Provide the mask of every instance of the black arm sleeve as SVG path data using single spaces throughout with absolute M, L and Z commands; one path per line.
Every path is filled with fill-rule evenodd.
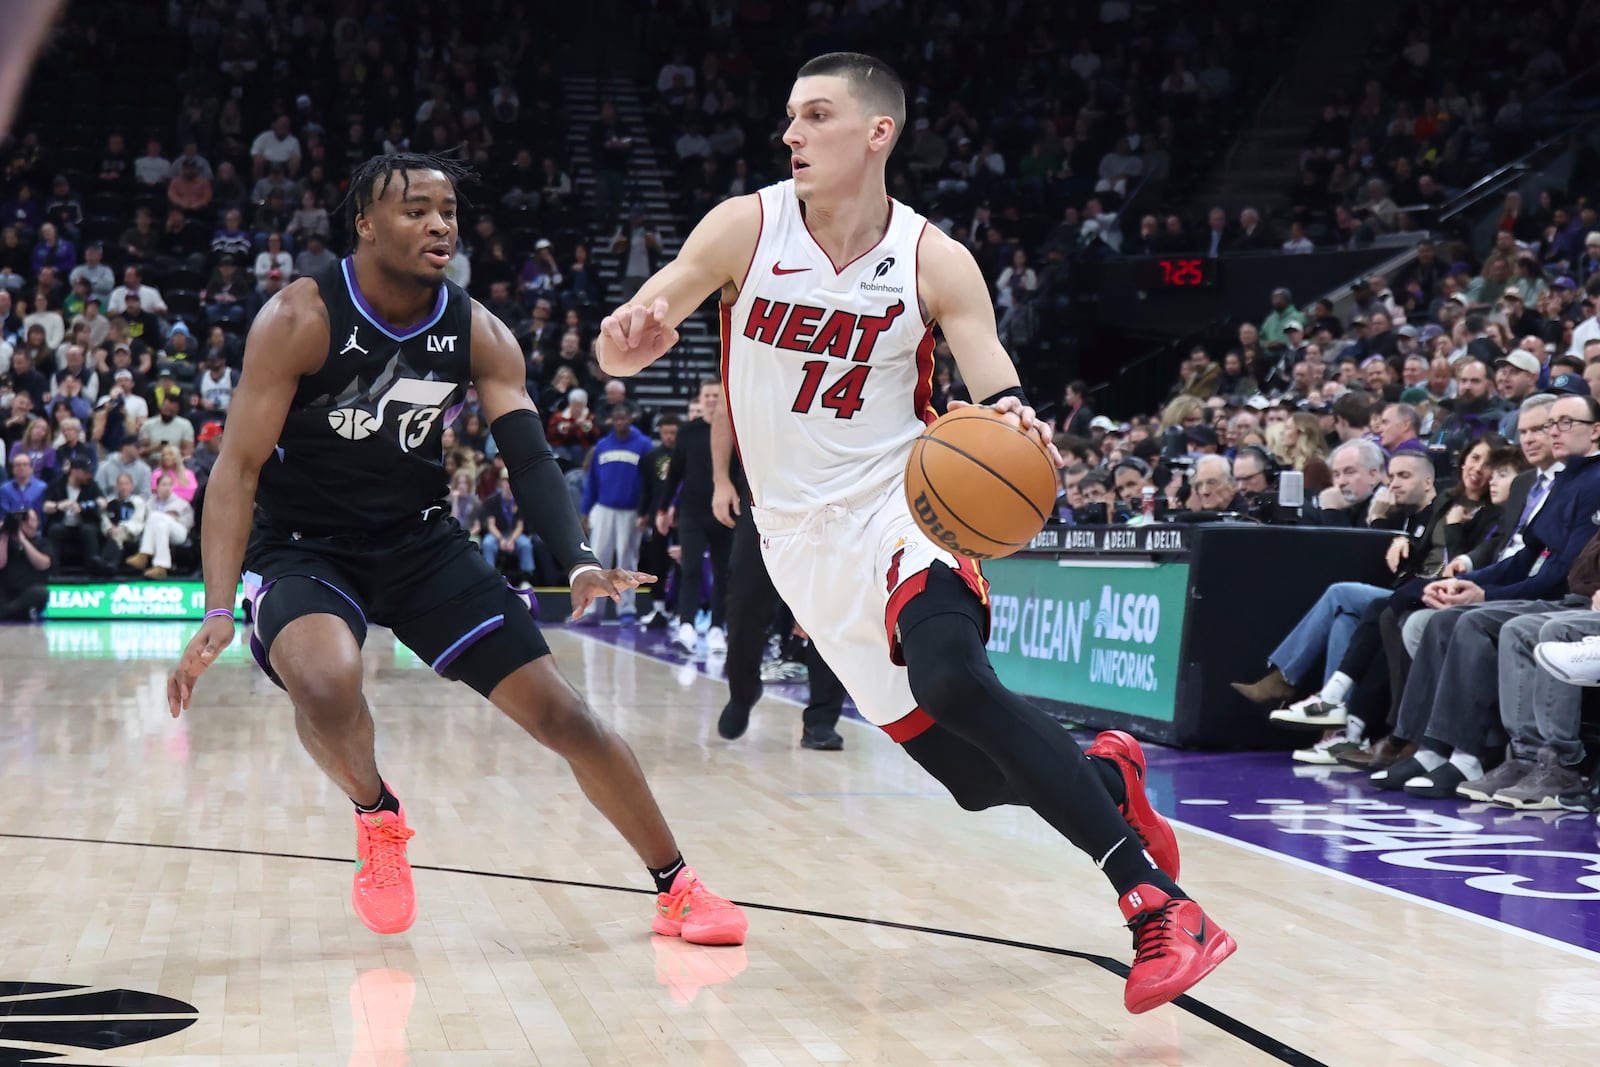
M 567 573 L 581 564 L 598 564 L 597 558 L 588 548 L 562 472 L 549 446 L 541 420 L 534 411 L 519 408 L 496 419 L 490 429 L 500 453 L 504 457 L 514 496 L 527 522 L 546 544 Z

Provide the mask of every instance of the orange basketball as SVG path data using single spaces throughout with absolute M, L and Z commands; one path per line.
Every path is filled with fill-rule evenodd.
M 971 407 L 953 410 L 928 427 L 913 444 L 907 468 L 906 487 L 908 504 L 916 521 L 931 540 L 953 554 L 978 559 L 1005 557 L 1025 546 L 1040 530 L 1056 504 L 1055 467 L 1036 436 L 1013 426 L 989 408 Z

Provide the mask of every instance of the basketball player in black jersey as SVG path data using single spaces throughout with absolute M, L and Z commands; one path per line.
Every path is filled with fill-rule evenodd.
M 307 751 L 356 806 L 357 860 L 352 903 L 363 922 L 379 934 L 409 929 L 417 913 L 405 845 L 413 833 L 375 762 L 373 720 L 363 695 L 361 649 L 369 624 L 384 625 L 443 677 L 467 683 L 569 764 L 586 795 L 638 853 L 658 885 L 654 931 L 703 944 L 742 944 L 747 922 L 737 907 L 709 892 L 687 866 L 627 744 L 593 713 L 557 670 L 527 604 L 486 561 L 449 513 L 440 436 L 474 383 L 521 509 L 570 575 L 574 619 L 598 596 L 612 596 L 653 576 L 600 568 L 587 544 L 536 410 L 525 392 L 523 355 L 508 328 L 444 276 L 457 240 L 458 181 L 467 173 L 453 161 L 413 153 L 374 158 L 353 174 L 350 195 L 355 252 L 335 266 L 289 285 L 264 307 L 251 329 L 224 445 L 212 472 L 202 535 L 208 614 L 168 682 L 171 714 L 189 708 L 196 680 L 234 638 L 232 608 L 241 571 L 256 593 L 252 651 L 267 674 L 293 701 L 297 731 Z

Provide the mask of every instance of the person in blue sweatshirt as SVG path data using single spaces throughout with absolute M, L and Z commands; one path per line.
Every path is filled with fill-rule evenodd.
M 1428 796 L 1453 796 L 1459 783 L 1484 777 L 1480 757 L 1498 722 L 1498 642 L 1501 629 L 1514 618 L 1589 604 L 1568 604 L 1567 572 L 1586 545 L 1600 535 L 1600 403 L 1588 395 L 1567 395 L 1553 403 L 1545 426 L 1554 456 L 1565 465 L 1552 484 L 1544 503 L 1527 525 L 1523 549 L 1504 559 L 1461 576 L 1433 582 L 1423 592 L 1423 605 L 1436 611 L 1427 623 L 1404 688 L 1393 733 L 1396 742 L 1417 742 L 1415 753 L 1370 776 L 1373 786 Z
M 637 566 L 641 536 L 646 520 L 640 516 L 640 502 L 647 476 L 641 462 L 653 446 L 649 438 L 633 426 L 633 410 L 626 402 L 614 406 L 608 415 L 612 433 L 600 439 L 593 448 L 585 477 L 581 509 L 594 551 L 602 567 L 632 570 Z M 634 590 L 622 592 L 617 615 L 625 626 L 636 619 Z M 599 624 L 605 598 L 597 598 L 578 624 L 591 626 Z

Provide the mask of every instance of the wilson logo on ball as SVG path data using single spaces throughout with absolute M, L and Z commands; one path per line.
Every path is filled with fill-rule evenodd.
M 917 520 L 929 537 L 948 551 L 971 558 L 986 558 L 986 555 L 959 546 L 957 533 L 945 525 L 925 492 L 916 497 L 913 506 Z
M 934 422 L 913 442 L 906 469 L 906 499 L 915 521 L 938 546 L 954 555 L 975 559 L 1002 558 L 1027 545 L 1038 533 L 1055 506 L 1056 476 L 1051 460 L 1035 434 L 1023 430 L 989 407 L 964 407 L 951 412 Z

